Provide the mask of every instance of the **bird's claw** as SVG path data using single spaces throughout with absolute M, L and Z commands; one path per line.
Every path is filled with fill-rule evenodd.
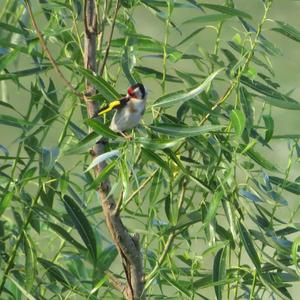
M 128 141 L 132 141 L 133 140 L 133 136 L 132 135 L 128 135 L 122 132 L 119 133 Z

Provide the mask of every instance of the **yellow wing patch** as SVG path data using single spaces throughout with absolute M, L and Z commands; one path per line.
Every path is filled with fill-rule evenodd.
M 109 112 L 113 109 L 116 108 L 121 105 L 121 104 L 120 100 L 115 100 L 108 104 L 109 105 L 105 107 L 98 112 L 98 116 L 100 116 Z

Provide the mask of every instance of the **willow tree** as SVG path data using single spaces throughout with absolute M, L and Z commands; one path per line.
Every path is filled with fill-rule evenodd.
M 272 297 L 292 300 L 291 290 L 299 279 L 299 226 L 297 219 L 299 208 L 295 196 L 300 194 L 299 177 L 294 176 L 300 156 L 299 133 L 278 117 L 279 110 L 292 119 L 291 111 L 300 110 L 296 93 L 278 84 L 278 77 L 283 75 L 273 69 L 272 64 L 283 53 L 273 41 L 276 36 L 286 39 L 286 47 L 298 47 L 300 31 L 271 13 L 280 1 L 259 1 L 226 0 L 223 4 L 198 1 L 144 0 L 29 1 L 7 0 L 0 3 L 0 55 L 1 107 L 0 224 L 1 273 L 0 294 L 1 299 L 107 299 L 212 299 L 268 299 Z M 133 139 L 127 140 L 109 129 L 112 112 L 103 117 L 94 118 L 95 111 L 125 93 L 128 85 L 141 81 L 148 89 L 149 99 L 143 123 L 132 131 Z M 287 0 L 292 10 L 298 4 Z M 288 133 L 278 135 L 279 129 Z M 244 2 L 251 8 L 245 11 Z

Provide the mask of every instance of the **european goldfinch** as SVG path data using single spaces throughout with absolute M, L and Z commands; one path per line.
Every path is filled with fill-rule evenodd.
M 112 110 L 113 109 L 117 109 L 113 117 L 110 125 L 110 129 L 115 132 L 119 133 L 125 137 L 127 137 L 123 132 L 126 130 L 136 127 L 139 123 L 144 113 L 146 104 L 147 94 L 143 84 L 139 83 L 133 85 L 128 88 L 126 96 L 118 100 L 113 101 L 108 105 L 101 109 L 96 113 L 96 117 L 102 115 Z

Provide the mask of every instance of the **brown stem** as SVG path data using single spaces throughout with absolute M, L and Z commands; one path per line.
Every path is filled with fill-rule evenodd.
M 110 189 L 110 183 L 107 178 L 101 184 L 98 190 L 99 195 L 102 205 L 107 226 L 118 251 L 121 257 L 126 276 L 127 282 L 125 286 L 122 290 L 125 298 L 131 300 L 143 299 L 144 281 L 142 258 L 140 250 L 138 236 L 131 236 L 126 228 L 123 224 L 119 214 L 120 213 L 116 213 L 116 203 L 113 196 L 109 195 Z M 97 66 L 96 61 L 96 51 L 97 47 L 96 43 L 98 34 L 97 29 L 97 17 L 95 4 L 95 0 L 85 0 L 84 11 L 85 37 L 85 41 L 84 64 L 86 68 L 96 73 Z M 105 152 L 104 145 L 105 144 L 99 143 L 93 147 L 93 151 L 91 151 L 93 157 L 97 157 Z M 97 110 L 97 105 L 87 98 L 86 99 L 87 110 L 90 117 L 92 117 Z M 96 88 L 87 82 L 86 85 L 86 95 L 92 96 L 96 94 Z M 105 167 L 107 163 L 103 162 L 95 167 L 95 172 L 97 176 Z M 122 283 L 116 282 L 118 281 L 114 276 L 114 286 L 122 287 Z
M 118 278 L 116 278 L 114 274 L 108 270 L 104 272 L 107 276 L 109 281 L 115 288 L 116 289 L 122 293 L 123 294 L 125 290 L 125 285 L 120 282 Z
M 106 49 L 101 68 L 99 72 L 99 75 L 102 76 L 104 71 L 105 66 L 108 58 L 111 42 L 113 36 L 116 20 L 120 6 L 120 1 L 118 0 L 116 4 L 115 14 L 114 15 L 111 30 L 109 35 L 109 39 L 108 40 Z

